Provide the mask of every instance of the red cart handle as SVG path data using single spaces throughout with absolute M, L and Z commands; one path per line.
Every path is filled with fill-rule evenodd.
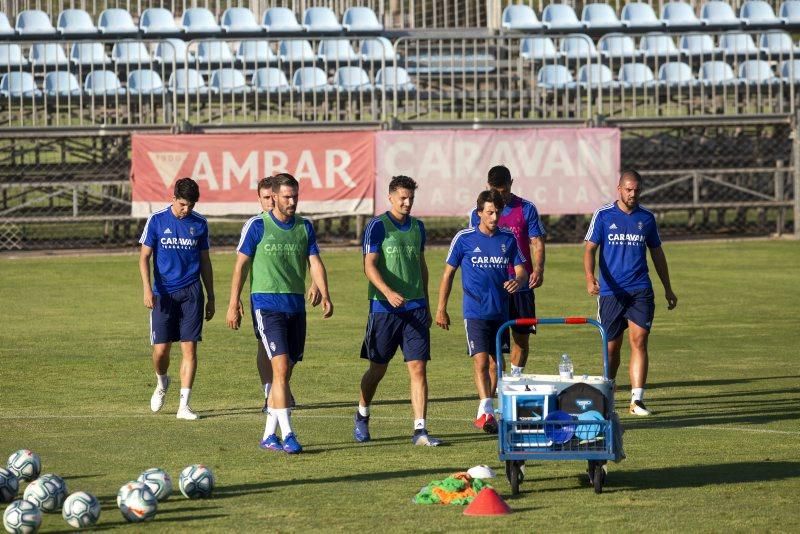
M 519 318 L 514 321 L 515 326 L 534 326 L 539 324 L 539 320 L 535 318 Z M 583 317 L 566 317 L 556 322 L 561 322 L 564 324 L 587 324 L 587 318 Z

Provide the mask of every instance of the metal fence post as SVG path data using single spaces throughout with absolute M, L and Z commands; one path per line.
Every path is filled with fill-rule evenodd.
M 800 137 L 800 113 L 794 115 L 794 127 L 792 148 L 793 164 L 793 169 L 792 173 L 793 183 L 794 202 L 793 211 L 793 227 L 795 239 L 800 239 Z
M 783 160 L 776 160 L 776 170 L 774 174 L 775 185 L 774 186 L 774 197 L 777 202 L 782 202 L 784 199 L 784 179 Z M 785 219 L 785 211 L 784 207 L 778 207 L 776 218 L 776 233 L 779 237 L 783 234 Z

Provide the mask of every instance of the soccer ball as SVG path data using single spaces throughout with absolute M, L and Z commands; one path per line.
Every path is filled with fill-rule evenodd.
M 64 502 L 62 513 L 63 517 L 68 524 L 75 528 L 84 528 L 95 524 L 100 516 L 101 509 L 99 501 L 92 495 L 81 491 L 69 495 Z
M 63 479 L 57 475 L 49 474 L 45 474 L 40 477 L 29 484 L 25 490 L 24 495 L 25 500 L 33 503 L 44 512 L 56 512 L 61 509 L 67 494 L 67 488 Z
M 158 501 L 166 501 L 172 493 L 172 483 L 171 478 L 167 472 L 159 468 L 152 468 L 145 471 L 138 477 L 137 481 L 146 484 L 156 497 Z
M 215 480 L 212 471 L 206 466 L 200 464 L 196 464 L 184 468 L 180 475 L 179 482 L 180 491 L 189 499 L 204 498 L 210 497 L 214 488 Z
M 120 505 L 120 510 L 124 518 L 129 522 L 137 523 L 151 520 L 156 515 L 157 509 L 157 499 L 151 490 L 145 484 L 137 484 L 130 488 L 130 489 Z
M 0 502 L 6 503 L 12 501 L 17 495 L 19 488 L 19 482 L 17 476 L 9 470 L 0 467 Z
M 7 464 L 8 470 L 15 474 L 20 479 L 28 481 L 34 480 L 38 477 L 41 470 L 41 461 L 39 455 L 27 449 L 22 449 L 13 453 L 9 458 Z
M 136 487 L 143 486 L 144 484 L 140 482 L 136 481 L 130 481 L 119 489 L 117 496 L 117 507 L 121 508 L 126 497 L 131 490 Z
M 7 532 L 11 534 L 32 534 L 37 532 L 42 522 L 42 515 L 38 507 L 34 504 L 26 500 L 16 500 L 7 507 L 3 515 L 3 523 Z

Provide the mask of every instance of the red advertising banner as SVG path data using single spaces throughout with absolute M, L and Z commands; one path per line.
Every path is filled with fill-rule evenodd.
M 618 130 L 605 128 L 559 128 L 555 129 L 451 131 L 378 132 L 376 143 L 376 214 L 388 209 L 387 193 L 389 181 L 393 175 L 403 174 L 414 178 L 420 186 L 416 196 L 413 214 L 421 216 L 465 216 L 474 208 L 477 194 L 486 188 L 488 171 L 492 166 L 502 164 L 509 168 L 514 180 L 512 192 L 535 203 L 540 212 L 546 214 L 571 214 L 590 213 L 613 198 L 620 165 L 620 134 Z
M 258 212 L 256 187 L 261 178 L 283 172 L 293 174 L 300 183 L 299 213 L 325 213 L 372 214 L 374 209 L 375 153 L 373 132 L 337 132 L 333 133 L 168 135 L 135 134 L 132 143 L 132 216 L 145 217 L 170 201 L 175 181 L 183 177 L 191 177 L 199 183 L 201 194 L 197 209 L 202 215 L 249 215 Z

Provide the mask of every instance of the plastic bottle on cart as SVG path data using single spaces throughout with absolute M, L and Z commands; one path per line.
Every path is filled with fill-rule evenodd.
M 559 374 L 561 378 L 568 379 L 572 379 L 574 369 L 573 364 L 568 354 L 564 353 L 561 357 L 559 365 Z

